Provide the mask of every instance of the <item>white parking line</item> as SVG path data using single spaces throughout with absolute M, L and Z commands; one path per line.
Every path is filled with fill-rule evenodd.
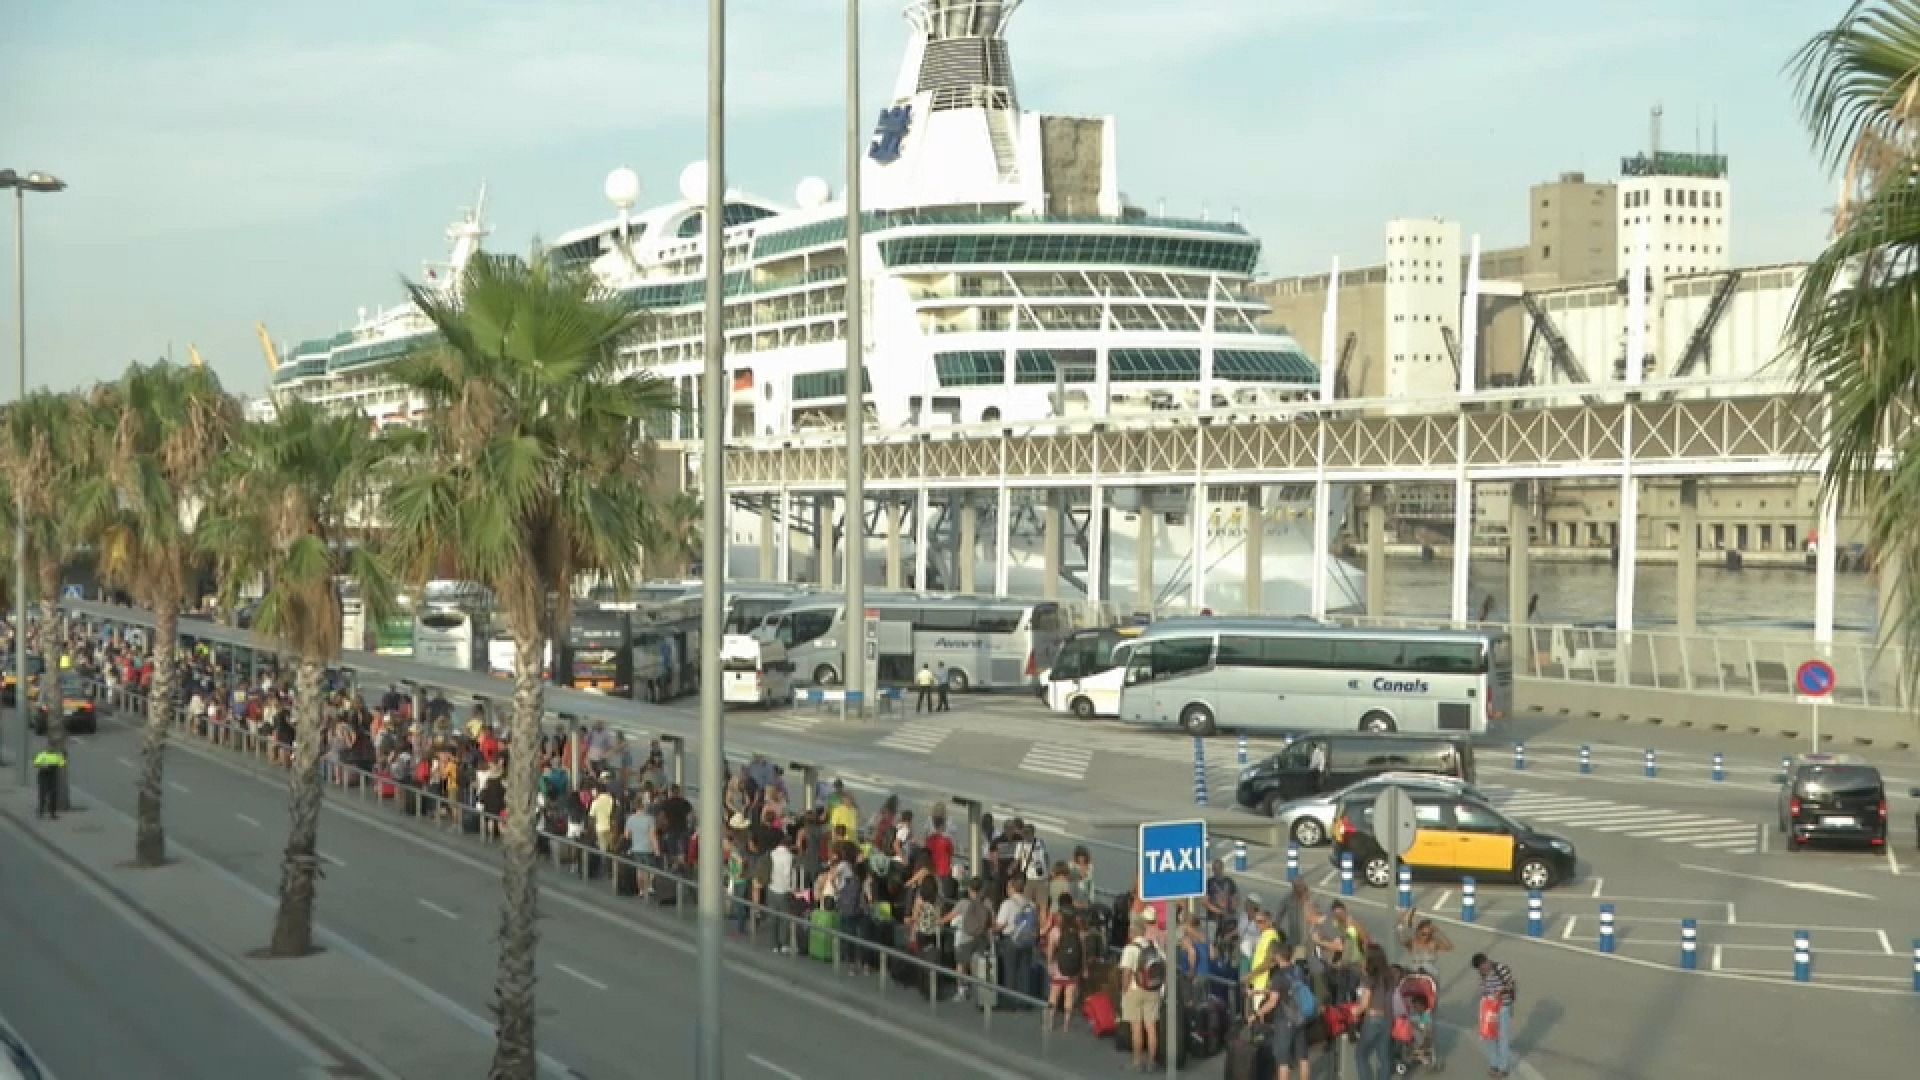
M 124 757 L 119 757 L 117 762 L 128 768 L 135 768 L 135 764 L 131 759 Z
M 1635 838 L 1658 838 L 1670 836 L 1687 837 L 1685 836 L 1723 835 L 1726 831 L 1722 822 L 1711 819 L 1689 821 L 1679 820 L 1670 825 L 1654 828 L 1640 828 L 1633 831 Z
M 584 974 L 564 964 L 555 963 L 555 968 L 592 987 L 603 992 L 609 990 L 608 985 L 598 980 Z
M 1602 897 L 1602 889 L 1604 878 L 1595 877 L 1594 881 L 1591 896 L 1596 899 Z
M 1441 892 L 1439 896 L 1431 906 L 1430 910 L 1441 910 L 1445 909 L 1447 903 L 1453 895 L 1453 890 L 1450 888 Z
M 326 862 L 338 867 L 345 868 L 346 864 L 344 861 L 334 856 L 322 851 L 316 851 L 316 856 Z
M 1711 965 L 1713 971 L 1722 971 L 1723 957 L 1722 946 L 1716 943 L 1713 947 Z
M 1884 929 L 1877 929 L 1876 931 L 1883 949 L 1888 956 L 1894 956 L 1896 954 Z
M 419 904 L 451 920 L 460 920 L 459 914 L 423 898 L 416 898 Z
M 786 1080 L 805 1080 L 800 1075 L 755 1054 L 748 1053 L 745 1058 L 750 1062 Z
M 1901 872 L 1899 863 L 1894 851 L 1894 845 L 1891 843 L 1886 843 L 1885 848 L 1889 868 L 1892 874 L 1896 876 L 1900 876 Z
M 261 822 L 245 814 L 236 812 L 234 816 L 238 819 L 256 828 L 263 828 Z
M 1577 916 L 1568 916 L 1565 925 L 1562 936 L 1562 940 L 1572 940 L 1577 920 Z
M 176 781 L 167 781 L 167 786 L 183 794 L 191 794 L 192 792 L 190 788 Z

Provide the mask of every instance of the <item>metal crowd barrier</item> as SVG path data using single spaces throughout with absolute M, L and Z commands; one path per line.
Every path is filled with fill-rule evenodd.
M 872 958 L 881 997 L 893 997 L 894 970 L 904 967 L 918 972 L 913 981 L 924 988 L 914 993 L 925 1000 L 930 1014 L 941 1015 L 941 1005 L 959 1004 L 980 1016 L 982 1031 L 993 1031 L 995 1011 L 1035 1011 L 1040 1025 L 1046 1023 L 1046 1001 L 889 946 L 874 943 L 842 930 L 815 926 L 805 917 L 741 897 L 729 896 L 727 921 L 737 926 L 744 910 L 748 944 L 759 947 L 810 941 L 813 935 L 826 934 L 832 942 L 832 970 L 837 974 L 856 974 L 864 958 Z M 327 751 L 321 760 L 323 795 L 342 798 L 341 790 L 357 793 L 360 803 L 400 806 L 402 816 L 419 817 L 462 832 L 467 814 L 480 817 L 482 842 L 491 845 L 505 825 L 505 815 L 493 816 L 470 802 L 450 799 L 403 780 L 333 760 Z M 604 875 L 608 888 L 617 896 L 622 869 L 632 869 L 640 888 L 636 899 L 648 899 L 652 879 L 663 878 L 673 882 L 677 921 L 691 922 L 697 909 L 695 880 L 536 826 L 536 842 L 545 841 L 553 870 L 589 883 Z M 293 752 L 270 736 L 233 723 L 206 724 L 204 733 L 195 730 L 183 710 L 176 709 L 172 728 L 212 744 L 273 763 L 276 751 Z M 103 696 L 117 707 L 145 713 L 148 696 L 134 692 L 108 691 Z M 943 999 L 942 988 L 965 986 L 973 998 L 964 1003 Z M 979 997 L 990 993 L 997 1004 L 992 1010 L 978 1007 Z M 1043 1057 L 1052 1044 L 1044 1025 L 1040 1031 Z M 811 958 L 809 949 L 793 948 L 790 955 L 803 960 Z M 391 799 L 381 792 L 389 784 L 395 791 Z M 906 918 L 896 912 L 895 922 L 905 924 Z M 648 904 L 657 911 L 666 905 Z

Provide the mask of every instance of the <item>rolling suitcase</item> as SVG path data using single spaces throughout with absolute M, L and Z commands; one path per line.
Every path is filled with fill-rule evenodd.
M 679 893 L 677 882 L 672 878 L 664 874 L 656 874 L 652 880 L 650 890 L 651 897 L 655 903 L 664 906 L 671 906 L 678 903 Z
M 975 981 L 969 987 L 982 1011 L 995 1009 L 998 1004 L 998 963 L 990 943 L 973 957 L 970 973 Z
M 1267 1047 L 1266 1029 L 1242 1024 L 1235 1028 L 1227 1040 L 1225 1051 L 1225 1080 L 1268 1080 L 1276 1074 L 1276 1064 Z
M 617 894 L 623 896 L 638 896 L 640 891 L 637 865 L 627 860 L 619 860 L 615 865 L 616 878 L 615 883 Z
M 1112 998 L 1103 991 L 1088 996 L 1083 1003 L 1082 1011 L 1095 1038 L 1104 1038 L 1111 1035 L 1118 1022 L 1116 1007 Z
M 1223 1003 L 1209 997 L 1182 1006 L 1182 1042 L 1189 1060 L 1203 1060 L 1220 1054 L 1225 1048 L 1228 1023 L 1228 1011 Z
M 834 958 L 834 936 L 833 931 L 837 930 L 838 923 L 836 913 L 823 908 L 814 910 L 809 918 L 808 951 L 810 956 L 816 960 L 831 963 Z

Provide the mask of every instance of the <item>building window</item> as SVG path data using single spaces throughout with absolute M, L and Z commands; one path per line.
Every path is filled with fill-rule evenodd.
M 1673 198 L 1674 193 L 1671 189 L 1667 189 L 1663 193 L 1665 197 L 1665 205 L 1672 206 L 1674 201 Z
M 1551 245 L 1543 245 L 1541 252 L 1541 257 L 1544 259 L 1551 257 Z

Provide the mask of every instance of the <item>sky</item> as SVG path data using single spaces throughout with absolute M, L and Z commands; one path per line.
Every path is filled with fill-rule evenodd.
M 446 254 L 444 231 L 486 182 L 492 248 L 511 251 L 611 214 L 601 181 L 617 165 L 640 173 L 644 206 L 673 197 L 681 168 L 705 154 L 706 4 L 696 0 L 196 0 L 0 0 L 0 167 L 55 172 L 70 190 L 27 200 L 29 384 L 64 389 L 115 376 L 129 364 L 198 348 L 231 389 L 258 394 L 267 380 L 255 323 L 284 343 L 350 327 L 358 309 L 398 302 L 402 281 Z M 1149 211 L 1240 218 L 1263 242 L 1262 272 L 1282 275 L 1381 262 L 1388 218 L 1447 216 L 1494 248 L 1526 241 L 1526 187 L 1568 170 L 1613 179 L 1620 157 L 1646 148 L 1650 106 L 1664 105 L 1666 148 L 1718 145 L 1730 157 L 1735 265 L 1806 259 L 1819 250 L 1835 188 L 1800 125 L 1787 64 L 1798 46 L 1842 15 L 1845 0 L 1128 0 L 1026 0 L 1007 32 L 1023 108 L 1118 118 L 1120 190 Z M 844 175 L 843 0 L 730 0 L 728 43 L 728 169 L 730 185 L 785 202 L 801 177 Z M 907 32 L 900 0 L 863 0 L 863 98 L 870 117 L 890 98 Z M 12 361 L 14 253 L 9 229 L 0 277 L 6 361 Z

